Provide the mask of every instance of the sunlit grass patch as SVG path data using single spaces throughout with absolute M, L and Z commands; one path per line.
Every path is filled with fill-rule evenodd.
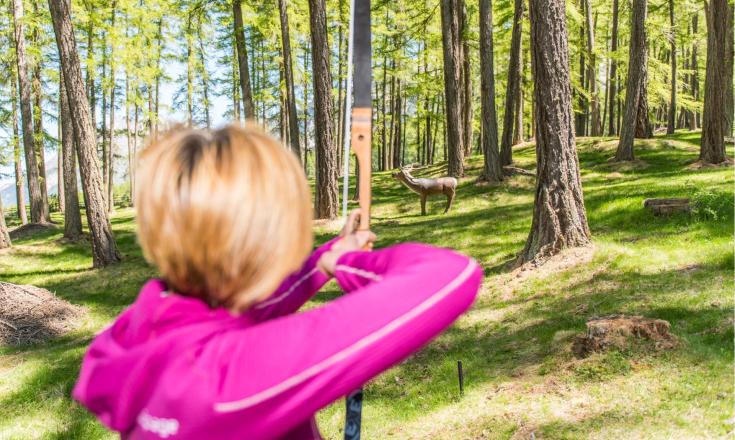
M 618 140 L 610 138 L 581 138 L 578 145 L 587 212 L 595 246 L 589 257 L 555 270 L 540 270 L 516 280 L 508 268 L 523 246 L 530 229 L 535 179 L 517 175 L 498 185 L 479 185 L 473 180 L 483 164 L 480 155 L 469 158 L 470 176 L 461 180 L 453 209 L 443 216 L 444 197 L 431 198 L 426 216 L 420 216 L 419 198 L 384 172 L 375 173 L 373 225 L 381 247 L 403 241 L 419 241 L 455 248 L 476 258 L 484 266 L 486 277 L 481 294 L 471 311 L 427 347 L 366 385 L 363 438 L 530 438 L 577 439 L 662 438 L 725 438 L 732 431 L 733 353 L 733 263 L 732 168 L 692 170 L 686 167 L 696 160 L 700 134 L 685 132 L 672 136 L 636 141 L 636 155 L 645 166 L 626 167 L 609 163 Z M 115 438 L 68 397 L 89 339 L 134 299 L 142 283 L 156 272 L 146 264 L 136 243 L 133 210 L 120 209 L 111 220 L 124 260 L 120 265 L 100 270 L 92 269 L 89 243 L 72 244 L 61 241 L 61 229 L 17 241 L 13 250 L 0 252 L 0 280 L 36 284 L 88 310 L 81 328 L 47 345 L 20 349 L 0 348 L 0 438 Z M 670 351 L 635 350 L 605 352 L 579 361 L 570 350 L 574 336 L 584 331 L 587 319 L 616 313 L 635 314 L 668 320 L 680 346 Z M 718 214 L 656 217 L 642 207 L 643 200 L 652 197 L 691 197 Z M 317 415 L 326 438 L 340 438 L 344 420 L 344 402 L 337 402 Z M 517 166 L 534 170 L 534 144 L 524 144 L 513 151 Z M 324 242 L 339 229 L 340 221 L 316 223 L 317 242 Z M 306 306 L 315 307 L 340 294 L 332 283 Z M 443 176 L 447 167 L 441 164 L 415 171 L 417 176 Z M 456 360 L 462 360 L 465 373 L 465 396 L 459 397 Z

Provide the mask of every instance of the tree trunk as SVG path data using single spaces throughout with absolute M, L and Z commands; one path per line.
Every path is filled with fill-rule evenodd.
M 517 145 L 523 142 L 524 132 L 524 91 L 522 85 L 518 90 L 518 95 L 515 104 L 515 118 L 513 136 L 512 145 Z M 521 71 L 521 79 L 518 84 L 525 83 L 523 79 L 523 71 Z M 522 59 L 521 61 L 521 67 L 522 65 Z
M 155 96 L 154 109 L 153 114 L 149 117 L 153 118 L 153 139 L 158 138 L 159 128 L 159 101 L 160 83 L 162 74 L 160 65 L 163 45 L 163 38 L 162 19 L 159 18 L 158 23 L 157 37 L 156 54 L 155 86 Z
M 522 24 L 524 8 L 524 0 L 515 0 L 509 64 L 508 71 L 508 78 L 506 86 L 506 91 L 503 122 L 503 127 L 500 150 L 500 160 L 501 166 L 512 164 L 513 127 L 514 123 L 514 110 L 521 108 L 517 103 L 521 98 L 521 84 L 522 66 L 521 61 L 522 45 Z
M 23 226 L 28 223 L 25 201 L 25 188 L 21 160 L 21 148 L 18 121 L 18 108 L 17 99 L 18 93 L 16 80 L 17 81 L 15 66 L 10 69 L 11 98 L 13 134 L 12 142 L 13 148 L 16 194 L 16 206 L 18 218 Z
M 677 106 L 676 102 L 677 82 L 676 55 L 676 36 L 674 20 L 674 4 L 673 0 L 669 0 L 670 35 L 671 70 L 670 84 L 671 88 L 668 117 L 667 134 L 674 134 L 676 126 L 676 112 Z
M 205 50 L 202 32 L 202 17 L 203 13 L 200 9 L 198 20 L 197 34 L 199 50 L 200 74 L 202 83 L 203 99 L 203 105 L 205 113 L 205 121 L 207 129 L 211 127 L 210 105 L 209 94 L 209 88 L 210 82 L 206 63 Z
M 109 176 L 108 167 L 109 148 L 107 130 L 107 110 L 108 106 L 107 101 L 107 74 L 106 69 L 108 61 L 106 37 L 104 31 L 102 34 L 102 72 L 100 80 L 100 87 L 102 94 L 101 117 L 102 117 L 100 133 L 101 131 L 102 153 L 102 167 L 103 187 L 105 194 L 108 212 L 109 210 L 110 201 L 107 197 L 108 180 Z
M 118 262 L 120 258 L 105 207 L 105 201 L 96 153 L 94 130 L 88 105 L 84 92 L 84 85 L 72 27 L 70 4 L 69 0 L 49 0 L 49 4 L 59 52 L 70 111 L 74 115 L 73 122 L 74 139 L 76 144 L 86 204 L 87 221 L 91 232 L 92 240 L 93 261 L 94 267 L 101 267 Z
M 460 36 L 462 43 L 461 47 L 462 51 L 462 111 L 464 132 L 463 135 L 463 146 L 464 148 L 463 157 L 471 156 L 473 140 L 473 95 L 471 61 L 468 40 L 468 30 L 466 6 L 462 0 Z
M 64 92 L 61 86 L 61 81 L 63 81 L 63 75 L 59 70 L 59 92 L 57 104 L 57 198 L 59 210 L 62 215 L 64 214 L 65 210 L 64 184 L 63 183 L 63 157 L 62 134 L 61 122 L 62 114 L 61 97 Z
M 579 111 L 575 113 L 575 134 L 579 137 L 587 135 L 586 128 L 588 106 L 586 98 L 583 93 L 577 93 L 577 104 Z M 586 90 L 587 87 L 584 50 L 582 49 L 585 43 L 585 22 L 581 22 L 579 25 L 579 39 L 578 43 L 579 51 L 579 80 L 580 88 Z M 584 8 L 584 0 L 574 0 L 582 11 Z
M 590 136 L 598 136 L 602 135 L 602 129 L 601 124 L 599 98 L 597 86 L 597 72 L 595 52 L 594 27 L 592 16 L 590 0 L 585 0 L 587 35 L 588 71 L 587 76 L 589 83 L 589 91 L 591 98 L 590 107 L 591 105 Z
M 5 216 L 1 196 L 0 199 L 0 249 L 10 248 L 12 245 L 7 226 L 5 220 Z
M 482 120 L 482 148 L 484 159 L 484 165 L 482 177 L 485 181 L 497 182 L 503 179 L 500 162 L 498 146 L 497 119 L 495 105 L 494 58 L 492 5 L 491 0 L 480 0 L 479 5 L 481 82 Z
M 392 168 L 397 168 L 402 166 L 401 157 L 403 129 L 402 122 L 402 111 L 401 80 L 399 77 L 396 82 L 395 99 L 393 113 L 393 118 L 395 122 L 392 151 Z
M 529 15 L 531 27 L 532 66 L 536 86 L 534 90 L 536 130 L 537 178 L 532 225 L 525 247 L 518 259 L 518 263 L 533 261 L 540 262 L 565 248 L 588 245 L 590 241 L 590 233 L 587 222 L 575 143 L 572 108 L 565 7 L 565 0 L 529 0 Z
M 282 46 L 284 69 L 284 74 L 286 86 L 286 103 L 288 118 L 287 123 L 289 131 L 289 138 L 292 151 L 301 159 L 301 151 L 299 139 L 299 135 L 298 116 L 296 108 L 295 89 L 293 74 L 293 68 L 291 56 L 291 49 L 287 8 L 287 0 L 279 0 Z
M 727 0 L 711 0 L 705 4 L 705 10 L 707 22 L 707 57 L 704 104 L 702 123 L 702 139 L 699 159 L 706 163 L 717 164 L 724 162 L 727 158 L 725 151 L 724 136 L 724 126 L 725 118 L 723 114 L 726 99 L 724 93 L 727 87 L 723 84 L 727 74 L 725 74 L 727 44 L 726 39 L 729 33 L 727 29 L 729 11 L 729 6 Z
M 248 62 L 248 57 L 245 45 L 243 30 L 243 22 L 242 15 L 241 0 L 233 0 L 234 31 L 235 35 L 239 69 L 239 76 L 241 91 L 243 102 L 243 107 L 246 119 L 255 119 L 255 112 L 250 82 Z
M 110 49 L 110 116 L 107 147 L 108 145 L 107 168 L 107 203 L 108 212 L 114 212 L 114 173 L 115 135 L 115 116 L 116 94 L 116 79 L 115 72 L 116 68 L 115 57 L 115 43 L 113 40 Z M 114 29 L 116 14 L 116 1 L 113 1 L 111 7 L 111 24 Z
M 192 11 L 187 12 L 186 29 L 186 70 L 187 78 L 186 91 L 187 113 L 187 125 L 192 128 L 194 124 L 193 105 L 194 58 L 193 51 L 192 18 Z
M 639 125 L 638 121 L 642 118 L 647 119 L 647 114 L 642 115 L 638 113 L 647 112 L 647 105 L 642 109 L 641 100 L 644 100 L 645 87 L 648 51 L 645 24 L 647 12 L 647 0 L 633 0 L 633 5 L 631 21 L 631 32 L 629 52 L 629 69 L 626 87 L 625 112 L 620 132 L 620 139 L 615 157 L 616 161 L 629 161 L 634 160 L 633 140 Z
M 74 143 L 74 136 L 71 113 L 70 113 L 64 79 L 62 74 L 60 80 L 60 104 L 61 112 L 59 120 L 62 134 L 63 166 L 58 172 L 63 175 L 65 198 L 64 223 L 64 238 L 72 240 L 76 240 L 82 236 L 82 226 L 78 196 L 78 192 L 76 170 L 76 153 Z
M 51 222 L 48 198 L 48 183 L 46 174 L 45 157 L 45 134 L 43 128 L 43 104 L 42 73 L 43 67 L 41 53 L 31 59 L 35 58 L 32 69 L 32 82 L 31 87 L 33 99 L 33 130 L 34 146 L 38 168 L 41 194 L 41 199 L 46 222 Z M 39 23 L 34 23 L 32 27 L 31 42 L 31 46 L 35 48 L 39 46 Z M 38 5 L 36 1 L 32 2 L 34 16 L 39 16 Z
M 698 53 L 698 48 L 697 39 L 693 38 L 691 63 L 692 75 L 691 86 L 692 96 L 694 100 L 699 100 L 700 93 L 699 92 L 699 80 L 698 61 L 697 57 Z M 692 111 L 689 127 L 690 130 L 696 130 L 699 126 L 699 112 Z M 697 12 L 693 14 L 692 21 L 692 34 L 696 36 L 698 32 L 698 21 L 699 13 Z
M 383 62 L 382 96 L 381 105 L 382 120 L 381 141 L 381 151 L 380 170 L 384 171 L 388 169 L 387 150 L 387 98 L 387 92 L 386 88 L 387 82 L 387 57 L 383 57 Z
M 616 128 L 617 128 L 615 112 L 618 98 L 617 93 L 617 62 L 614 55 L 613 56 L 610 61 L 609 86 L 609 91 L 608 130 L 608 135 L 615 135 L 617 132 Z M 611 41 L 611 52 L 614 54 L 617 52 L 618 44 L 618 26 L 619 8 L 618 4 L 619 0 L 613 0 L 612 32 Z
M 733 136 L 733 117 L 735 112 L 735 108 L 733 82 L 733 65 L 735 53 L 734 52 L 733 29 L 734 14 L 732 5 L 728 4 L 727 10 L 726 35 L 725 42 L 724 77 L 723 81 L 724 87 L 724 118 L 723 134 L 727 137 Z
M 334 132 L 333 128 L 331 87 L 332 83 L 329 58 L 330 52 L 328 43 L 325 0 L 309 0 L 310 23 L 312 50 L 312 60 L 314 91 L 315 125 L 316 181 L 315 213 L 316 218 L 335 218 L 338 214 L 338 196 L 336 150 L 332 136 Z
M 445 116 L 447 126 L 448 174 L 454 177 L 460 177 L 464 175 L 464 165 L 463 161 L 464 145 L 462 86 L 463 53 L 462 46 L 462 26 L 461 13 L 464 8 L 464 0 L 441 0 L 442 43 L 443 49 L 446 109 Z
M 31 209 L 31 221 L 35 223 L 44 223 L 48 216 L 48 205 L 43 202 L 37 158 L 35 152 L 33 131 L 31 97 L 31 85 L 29 80 L 25 44 L 23 0 L 13 0 L 14 36 L 16 51 L 17 72 L 20 90 L 20 102 L 22 129 Z

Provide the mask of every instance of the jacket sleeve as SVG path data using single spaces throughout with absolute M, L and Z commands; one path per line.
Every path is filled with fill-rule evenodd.
M 248 317 L 258 322 L 293 313 L 317 293 L 320 289 L 331 277 L 321 272 L 317 267 L 317 263 L 322 254 L 330 250 L 339 237 L 337 237 L 318 247 L 306 260 L 300 270 L 286 278 L 276 291 L 267 299 L 253 306 L 247 313 Z
M 252 437 L 277 435 L 308 419 L 314 412 L 357 388 L 370 379 L 410 355 L 446 328 L 471 305 L 480 287 L 483 272 L 474 260 L 452 251 L 419 244 L 404 244 L 372 252 L 354 252 L 343 255 L 337 262 L 335 276 L 342 289 L 351 293 L 322 306 L 306 312 L 272 320 L 249 328 L 227 332 L 211 341 L 201 355 L 208 357 L 211 367 L 221 372 L 211 414 L 226 426 L 228 421 L 247 420 L 252 429 Z

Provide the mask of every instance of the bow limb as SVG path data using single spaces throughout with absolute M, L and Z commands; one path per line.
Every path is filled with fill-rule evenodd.
M 359 230 L 368 230 L 370 226 L 371 200 L 371 134 L 372 110 L 369 106 L 360 108 L 353 108 L 352 113 L 352 148 L 355 154 L 359 167 L 359 204 L 361 212 Z

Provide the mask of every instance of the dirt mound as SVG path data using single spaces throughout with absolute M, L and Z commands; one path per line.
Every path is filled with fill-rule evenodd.
M 54 230 L 58 227 L 49 223 L 29 223 L 18 227 L 10 231 L 9 234 L 12 241 L 39 234 L 45 232 L 49 230 Z
M 69 303 L 45 289 L 29 285 L 17 285 L 0 281 L 0 344 L 5 345 L 19 346 L 43 342 L 68 332 L 78 327 L 80 319 L 84 314 L 84 309 L 80 307 Z
M 584 358 L 595 352 L 603 351 L 611 347 L 622 348 L 630 346 L 631 342 L 638 340 L 645 340 L 652 341 L 655 349 L 670 349 L 676 345 L 676 339 L 670 331 L 670 323 L 664 320 L 647 318 L 639 316 L 614 315 L 591 320 L 586 323 L 587 330 L 586 334 L 577 336 L 574 341 L 572 348 L 573 353 L 579 358 Z

